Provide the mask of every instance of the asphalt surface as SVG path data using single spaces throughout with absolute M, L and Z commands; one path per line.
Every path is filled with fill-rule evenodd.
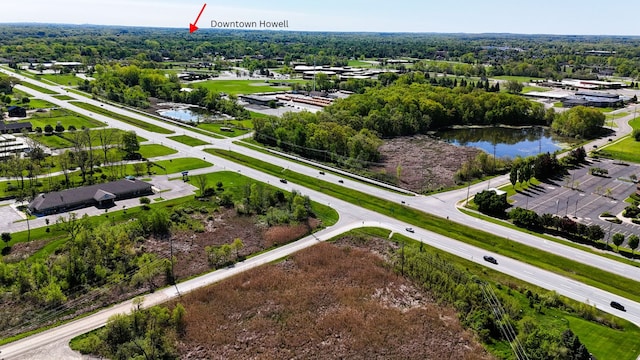
M 314 235 L 323 241 L 328 234 L 338 234 L 352 226 L 373 225 L 391 228 L 408 236 L 457 255 L 489 266 L 510 275 L 557 292 L 573 299 L 592 304 L 603 310 L 617 315 L 640 325 L 640 304 L 609 293 L 531 266 L 415 227 L 415 234 L 404 231 L 407 225 L 396 220 L 292 183 L 282 184 L 278 178 L 202 152 L 200 148 L 193 148 L 170 140 L 165 137 L 183 133 L 208 142 L 214 147 L 236 151 L 310 176 L 318 176 L 318 170 L 233 144 L 234 139 L 217 140 L 171 125 L 155 121 L 110 105 L 103 105 L 106 109 L 174 130 L 177 134 L 167 135 L 152 133 L 73 106 L 50 96 L 27 89 L 26 91 L 55 104 L 97 119 L 117 128 L 136 131 L 140 136 L 176 149 L 186 156 L 200 157 L 215 164 L 218 169 L 238 171 L 247 176 L 273 185 L 289 191 L 296 190 L 308 195 L 315 201 L 328 204 L 340 213 L 340 221 L 336 225 Z M 356 189 L 368 194 L 399 203 L 404 200 L 406 205 L 516 241 L 532 246 L 624 276 L 640 282 L 640 272 L 634 267 L 558 243 L 546 241 L 537 237 L 465 215 L 457 210 L 456 203 L 467 196 L 467 188 L 430 196 L 413 196 L 397 194 L 380 188 L 343 178 L 338 175 L 326 174 L 322 179 L 333 182 L 343 179 L 343 186 Z M 108 316 L 98 317 L 99 314 L 115 311 L 127 311 L 131 303 L 124 303 L 66 325 L 49 330 L 2 347 L 2 355 L 7 359 L 11 358 L 26 359 L 51 358 L 51 344 L 59 344 L 61 350 L 71 337 L 103 325 Z M 312 236 L 262 255 L 277 259 L 305 244 L 309 246 L 318 240 Z M 186 286 L 206 285 L 211 278 L 230 271 L 226 269 L 191 280 Z M 151 295 L 144 303 L 148 305 L 165 300 L 173 290 L 167 289 Z M 609 307 L 610 300 L 618 301 L 627 307 L 627 312 L 623 313 Z M 59 86 L 50 86 L 17 75 L 23 80 L 63 93 Z M 488 187 L 488 183 L 481 183 L 470 187 L 469 192 L 473 194 Z M 486 254 L 494 256 L 498 261 L 498 265 L 488 264 L 481 259 Z M 99 106 L 101 102 L 67 93 L 79 100 Z M 490 180 L 494 186 L 508 181 L 506 175 Z M 262 256 L 244 262 L 258 266 L 269 261 L 259 262 Z M 247 266 L 237 265 L 234 269 L 239 271 Z M 49 349 L 47 353 L 42 353 L 42 349 Z
M 636 191 L 636 185 L 631 179 L 631 175 L 640 175 L 640 166 L 631 164 L 625 164 L 612 160 L 592 161 L 590 163 L 571 171 L 563 179 L 551 180 L 529 188 L 511 197 L 515 201 L 512 205 L 532 210 L 539 214 L 550 213 L 561 217 L 567 216 L 576 221 L 586 225 L 598 224 L 606 233 L 605 241 L 609 239 L 609 234 L 621 233 L 627 236 L 633 234 L 640 235 L 640 226 L 632 223 L 629 219 L 625 219 L 621 214 L 628 205 L 624 200 Z M 601 219 L 600 215 L 607 212 L 625 221 L 621 224 L 615 224 Z M 589 170 L 592 166 L 608 170 L 608 176 L 598 176 L 590 175 Z

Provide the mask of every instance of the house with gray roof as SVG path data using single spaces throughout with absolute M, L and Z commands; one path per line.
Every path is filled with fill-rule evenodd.
M 138 197 L 153 194 L 152 185 L 145 182 L 133 179 L 122 179 L 117 181 L 52 192 L 38 195 L 28 206 L 29 212 L 35 215 L 45 215 L 66 212 L 71 210 L 93 206 L 101 208 L 107 208 L 114 205 L 114 201 Z

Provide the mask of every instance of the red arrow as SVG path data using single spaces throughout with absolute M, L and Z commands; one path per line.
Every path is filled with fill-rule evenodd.
M 194 23 L 190 23 L 189 26 L 190 33 L 192 33 L 199 29 L 196 25 L 200 18 L 206 6 L 206 3 L 205 3 L 202 8 L 196 19 Z

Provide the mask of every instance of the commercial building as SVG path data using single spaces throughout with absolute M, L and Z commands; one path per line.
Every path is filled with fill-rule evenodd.
M 588 92 L 576 92 L 574 96 L 569 96 L 562 100 L 563 107 L 585 106 L 602 107 L 600 108 L 613 107 L 620 107 L 624 105 L 624 101 L 619 95 L 615 94 L 600 93 Z
M 21 130 L 26 130 L 30 132 L 32 131 L 32 124 L 29 122 L 0 122 L 0 134 L 19 133 L 23 131 Z
M 76 209 L 93 206 L 104 208 L 113 206 L 115 200 L 120 200 L 138 197 L 153 194 L 152 185 L 145 182 L 133 179 L 124 179 L 116 181 L 60 191 L 52 192 L 38 195 L 28 206 L 30 214 L 45 215 L 70 211 Z

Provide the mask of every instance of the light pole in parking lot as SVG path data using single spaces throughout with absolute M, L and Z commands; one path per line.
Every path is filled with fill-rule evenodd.
M 557 207 L 556 211 L 556 215 L 559 216 L 559 199 L 556 199 L 556 203 Z

